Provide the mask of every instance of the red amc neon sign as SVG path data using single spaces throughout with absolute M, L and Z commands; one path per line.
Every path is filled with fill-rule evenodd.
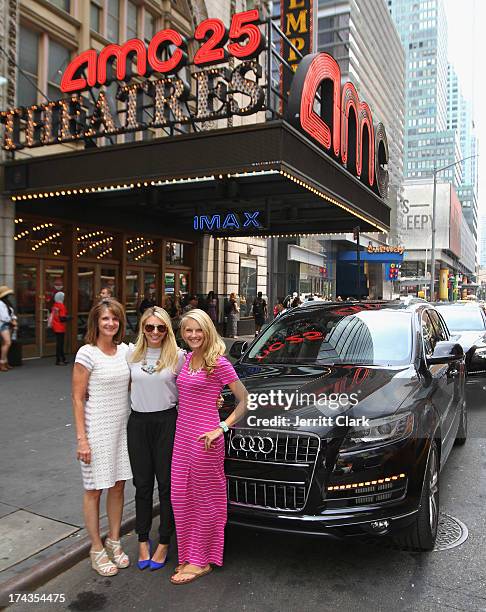
M 138 38 L 131 39 L 122 45 L 112 44 L 105 47 L 99 54 L 94 50 L 85 51 L 72 60 L 64 72 L 61 82 L 61 90 L 65 93 L 79 92 L 91 87 L 99 86 L 115 81 L 128 81 L 133 77 L 134 61 L 136 57 L 136 74 L 141 77 L 149 75 L 153 72 L 165 74 L 175 74 L 188 63 L 187 40 L 179 33 L 172 29 L 165 29 L 156 33 L 148 45 Z M 202 44 L 195 54 L 193 63 L 197 66 L 213 65 L 227 61 L 230 56 L 242 60 L 254 59 L 265 48 L 265 39 L 259 28 L 260 19 L 258 10 L 254 9 L 233 15 L 229 31 L 220 19 L 212 18 L 204 20 L 195 28 L 194 39 Z
M 388 161 L 388 147 L 385 128 L 381 122 L 374 126 L 370 107 L 366 103 L 361 101 L 353 84 L 349 81 L 341 87 L 341 72 L 338 64 L 333 57 L 325 53 L 306 55 L 301 61 L 293 79 L 289 97 L 287 118 L 289 122 L 309 135 L 329 154 L 336 158 L 353 174 L 382 197 L 386 197 L 389 179 L 387 167 Z M 316 97 L 320 98 L 320 113 L 315 112 Z

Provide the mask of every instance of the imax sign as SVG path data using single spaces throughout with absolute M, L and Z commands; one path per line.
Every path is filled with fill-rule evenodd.
M 261 229 L 263 227 L 258 218 L 260 211 L 255 211 L 251 212 L 243 212 L 243 219 L 238 214 L 231 212 L 225 215 L 218 214 L 212 215 L 198 215 L 194 216 L 194 221 L 193 226 L 195 230 L 205 231 L 230 230 L 236 230 L 252 228 Z

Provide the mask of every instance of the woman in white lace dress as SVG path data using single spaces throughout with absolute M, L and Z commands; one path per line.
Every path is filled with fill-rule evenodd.
M 127 345 L 121 342 L 125 332 L 125 314 L 122 304 L 110 298 L 101 301 L 92 308 L 89 314 L 86 344 L 77 351 L 73 372 L 73 403 L 77 437 L 77 457 L 81 464 L 84 489 L 83 507 L 86 527 L 92 542 L 90 553 L 92 566 L 101 576 L 112 576 L 118 573 L 118 569 L 128 567 L 130 561 L 120 545 L 120 529 L 122 517 L 125 481 L 132 477 L 128 455 L 126 430 L 129 413 L 128 388 L 130 373 L 126 360 Z M 100 537 L 99 522 L 100 499 L 103 489 L 107 489 L 107 512 L 109 524 L 109 534 L 104 547 Z

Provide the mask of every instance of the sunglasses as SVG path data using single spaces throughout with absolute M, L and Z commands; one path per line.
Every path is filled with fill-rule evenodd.
M 149 333 L 152 333 L 156 328 L 159 333 L 163 333 L 167 331 L 167 329 L 166 325 L 161 324 L 154 326 L 156 325 L 151 324 L 147 324 L 144 326 L 144 330 Z

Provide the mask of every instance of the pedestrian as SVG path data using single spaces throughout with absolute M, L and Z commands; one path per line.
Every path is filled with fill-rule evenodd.
M 301 305 L 302 302 L 298 294 L 299 293 L 294 292 L 292 301 L 290 307 L 293 308 L 297 307 L 297 306 Z
M 125 481 L 132 477 L 127 446 L 127 423 L 129 414 L 128 391 L 130 372 L 126 359 L 128 347 L 122 341 L 125 331 L 126 320 L 123 305 L 111 298 L 98 302 L 89 313 L 85 345 L 78 350 L 74 363 L 72 396 L 77 437 L 77 457 L 81 464 L 84 489 L 83 508 L 86 528 L 91 541 L 90 557 L 93 569 L 102 576 L 114 576 L 119 569 L 128 567 L 129 559 L 122 549 L 120 541 L 120 531 L 123 509 Z M 109 532 L 104 547 L 100 537 L 99 520 L 100 498 L 104 489 L 107 489 L 107 509 Z
M 61 290 L 54 295 L 54 303 L 52 307 L 48 323 L 56 337 L 56 365 L 67 365 L 67 363 L 64 351 L 64 341 L 66 329 L 66 323 L 68 315 L 66 307 L 64 303 L 65 295 Z
M 216 295 L 213 291 L 209 291 L 206 300 L 206 311 L 214 324 L 216 325 L 218 320 L 218 300 Z
M 237 327 L 239 312 L 239 308 L 237 300 L 237 296 L 235 292 L 231 292 L 226 307 L 226 312 L 228 327 L 227 333 L 228 337 L 233 338 L 237 337 Z
M 192 351 L 187 356 L 177 382 L 179 393 L 179 412 L 176 428 L 172 466 L 171 496 L 175 519 L 179 554 L 179 565 L 170 581 L 175 584 L 186 584 L 210 572 L 213 564 L 220 566 L 223 564 L 224 530 L 227 518 L 227 505 L 226 482 L 224 470 L 225 444 L 223 434 L 246 413 L 247 393 L 230 362 L 224 357 L 225 345 L 208 315 L 200 309 L 194 309 L 183 317 L 181 326 L 184 339 Z M 238 402 L 236 408 L 224 421 L 220 421 L 217 405 L 218 395 L 227 384 Z
M 261 328 L 268 316 L 267 302 L 263 298 L 261 290 L 257 295 L 253 302 L 252 311 L 255 323 L 255 337 L 261 332 Z
M 155 299 L 153 293 L 152 295 L 150 289 L 146 289 L 144 293 L 144 298 L 140 304 L 139 307 L 139 312 L 142 316 L 144 314 L 145 310 L 154 306 L 155 306 Z
M 101 289 L 99 294 L 98 296 L 99 300 L 105 299 L 113 297 L 113 293 L 111 288 L 107 286 L 106 286 Z
M 5 372 L 12 369 L 8 362 L 8 354 L 12 344 L 12 333 L 17 327 L 17 318 L 15 314 L 13 306 L 10 300 L 10 296 L 14 293 L 12 289 L 5 285 L 0 286 L 0 336 L 1 340 L 0 357 L 0 371 Z
M 274 307 L 273 312 L 275 318 L 281 314 L 281 313 L 286 311 L 286 308 L 284 304 L 284 298 L 278 298 L 277 302 Z
M 169 315 L 164 309 L 156 306 L 147 309 L 141 317 L 139 334 L 135 345 L 130 344 L 127 356 L 131 377 L 131 412 L 128 422 L 128 449 L 135 487 L 136 519 L 135 529 L 138 536 L 139 546 L 138 567 L 142 570 L 148 567 L 152 570 L 160 569 L 166 564 L 169 544 L 174 530 L 174 520 L 170 498 L 170 471 L 177 414 L 178 391 L 175 380 L 184 363 L 185 353 L 177 346 Z M 152 551 L 149 538 L 152 521 L 153 493 L 155 477 L 157 481 L 160 506 L 159 545 Z
M 193 309 L 198 308 L 198 297 L 195 295 L 189 295 L 188 298 L 186 306 L 184 306 L 183 311 L 184 314 L 188 312 Z

